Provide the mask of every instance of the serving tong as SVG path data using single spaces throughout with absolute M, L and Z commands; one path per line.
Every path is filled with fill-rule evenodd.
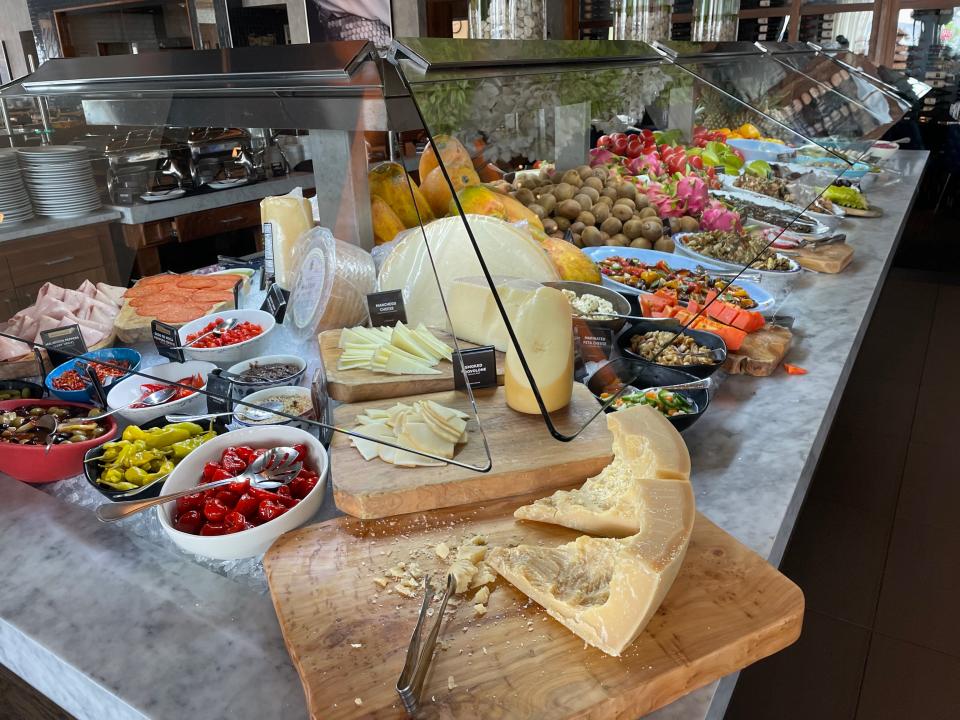
M 426 643 L 421 647 L 421 636 L 425 620 L 435 593 L 430 583 L 430 575 L 424 577 L 424 597 L 418 617 L 407 651 L 404 665 L 396 686 L 397 692 L 408 714 L 413 718 L 418 709 L 420 696 L 426 676 L 432 661 L 447 604 L 457 586 L 453 574 L 448 573 L 446 587 L 440 605 L 436 620 L 428 635 Z
M 173 348 L 178 350 L 187 349 L 194 345 L 195 343 L 211 334 L 218 337 L 239 325 L 241 321 L 236 316 L 228 319 L 223 323 L 204 333 L 196 337 L 184 344 Z

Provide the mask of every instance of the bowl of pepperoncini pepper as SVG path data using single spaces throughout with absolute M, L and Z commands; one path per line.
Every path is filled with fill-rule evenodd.
M 140 426 L 130 425 L 125 429 L 120 439 L 106 443 L 87 452 L 84 459 L 84 472 L 89 483 L 107 498 L 118 501 L 134 499 L 144 499 L 159 496 L 163 481 L 182 459 L 202 444 L 227 430 L 223 423 L 169 423 L 164 416 Z

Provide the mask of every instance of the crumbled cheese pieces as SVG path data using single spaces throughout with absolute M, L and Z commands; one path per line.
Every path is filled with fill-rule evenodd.
M 574 292 L 570 290 L 563 289 L 561 291 L 577 314 L 582 315 L 591 315 L 593 320 L 601 320 L 612 319 L 608 316 L 615 311 L 613 305 L 610 301 L 593 294 L 586 293 L 579 296 Z
M 489 597 L 490 593 L 489 588 L 485 587 L 481 587 L 475 594 L 473 598 L 474 603 L 482 604 L 486 603 Z
M 401 467 L 428 467 L 443 466 L 446 462 L 416 454 L 420 452 L 443 458 L 452 459 L 457 445 L 468 442 L 467 422 L 470 415 L 428 400 L 415 402 L 412 406 L 400 402 L 387 409 L 371 408 L 356 417 L 358 424 L 353 431 L 366 437 L 351 437 L 351 443 L 367 462 L 378 457 L 384 461 Z M 400 449 L 375 441 L 380 440 L 397 445 Z
M 449 691 L 450 690 L 452 690 L 457 687 L 453 675 L 449 675 L 447 683 Z
M 540 515 L 516 513 L 518 517 L 551 522 L 597 534 L 632 534 L 627 538 L 581 536 L 573 542 L 554 548 L 526 545 L 491 550 L 486 560 L 494 569 L 579 637 L 610 655 L 618 656 L 646 626 L 666 595 L 680 569 L 693 527 L 696 506 L 689 480 L 689 458 L 678 432 L 655 410 L 647 406 L 636 406 L 607 416 L 614 439 L 614 465 L 621 469 L 608 476 L 617 482 L 567 494 L 569 501 L 553 496 L 554 504 Z M 655 418 L 662 420 L 674 437 Z M 538 508 L 538 502 L 525 509 Z
M 470 582 L 477 573 L 477 567 L 468 559 L 457 559 L 448 567 L 448 572 L 453 575 L 456 584 L 455 593 L 460 594 L 466 592 L 469 588 Z
M 486 614 L 487 610 L 486 606 L 483 604 L 475 604 L 473 607 L 473 612 L 475 617 L 479 618 Z
M 442 542 L 435 546 L 435 553 L 438 557 L 442 559 L 446 559 L 449 555 L 449 546 L 445 543 Z

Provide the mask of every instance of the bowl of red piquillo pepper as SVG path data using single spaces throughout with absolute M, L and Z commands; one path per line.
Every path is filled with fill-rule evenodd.
M 325 448 L 315 437 L 300 429 L 283 426 L 266 426 L 241 429 L 223 434 L 201 445 L 179 463 L 164 484 L 164 494 L 196 487 L 196 493 L 156 508 L 164 532 L 182 549 L 198 555 L 225 560 L 256 556 L 265 552 L 277 537 L 303 524 L 315 515 L 323 501 L 328 469 L 328 457 Z M 262 490 L 240 482 L 204 491 L 204 485 L 219 480 L 239 476 L 258 456 L 275 447 L 295 447 L 303 469 L 289 484 L 275 490 Z
M 212 363 L 199 361 L 189 361 L 182 363 L 164 363 L 141 370 L 128 376 L 110 389 L 107 400 L 110 409 L 125 408 L 118 413 L 128 422 L 139 425 L 169 414 L 198 414 L 206 411 L 206 396 L 196 391 L 205 389 L 209 373 L 218 367 Z M 152 393 L 171 386 L 174 390 L 172 398 L 164 404 L 153 406 L 143 406 L 138 402 Z

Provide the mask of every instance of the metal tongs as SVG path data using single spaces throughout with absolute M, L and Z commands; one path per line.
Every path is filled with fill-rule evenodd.
M 419 700 L 425 678 L 433 658 L 438 636 L 447 604 L 456 587 L 455 577 L 448 573 L 446 588 L 440 604 L 438 616 L 421 650 L 421 636 L 427 613 L 435 593 L 430 584 L 430 576 L 424 577 L 424 587 L 425 595 L 413 633 L 406 654 L 405 663 L 397 683 L 396 689 L 408 714 L 414 716 L 419 706 Z

